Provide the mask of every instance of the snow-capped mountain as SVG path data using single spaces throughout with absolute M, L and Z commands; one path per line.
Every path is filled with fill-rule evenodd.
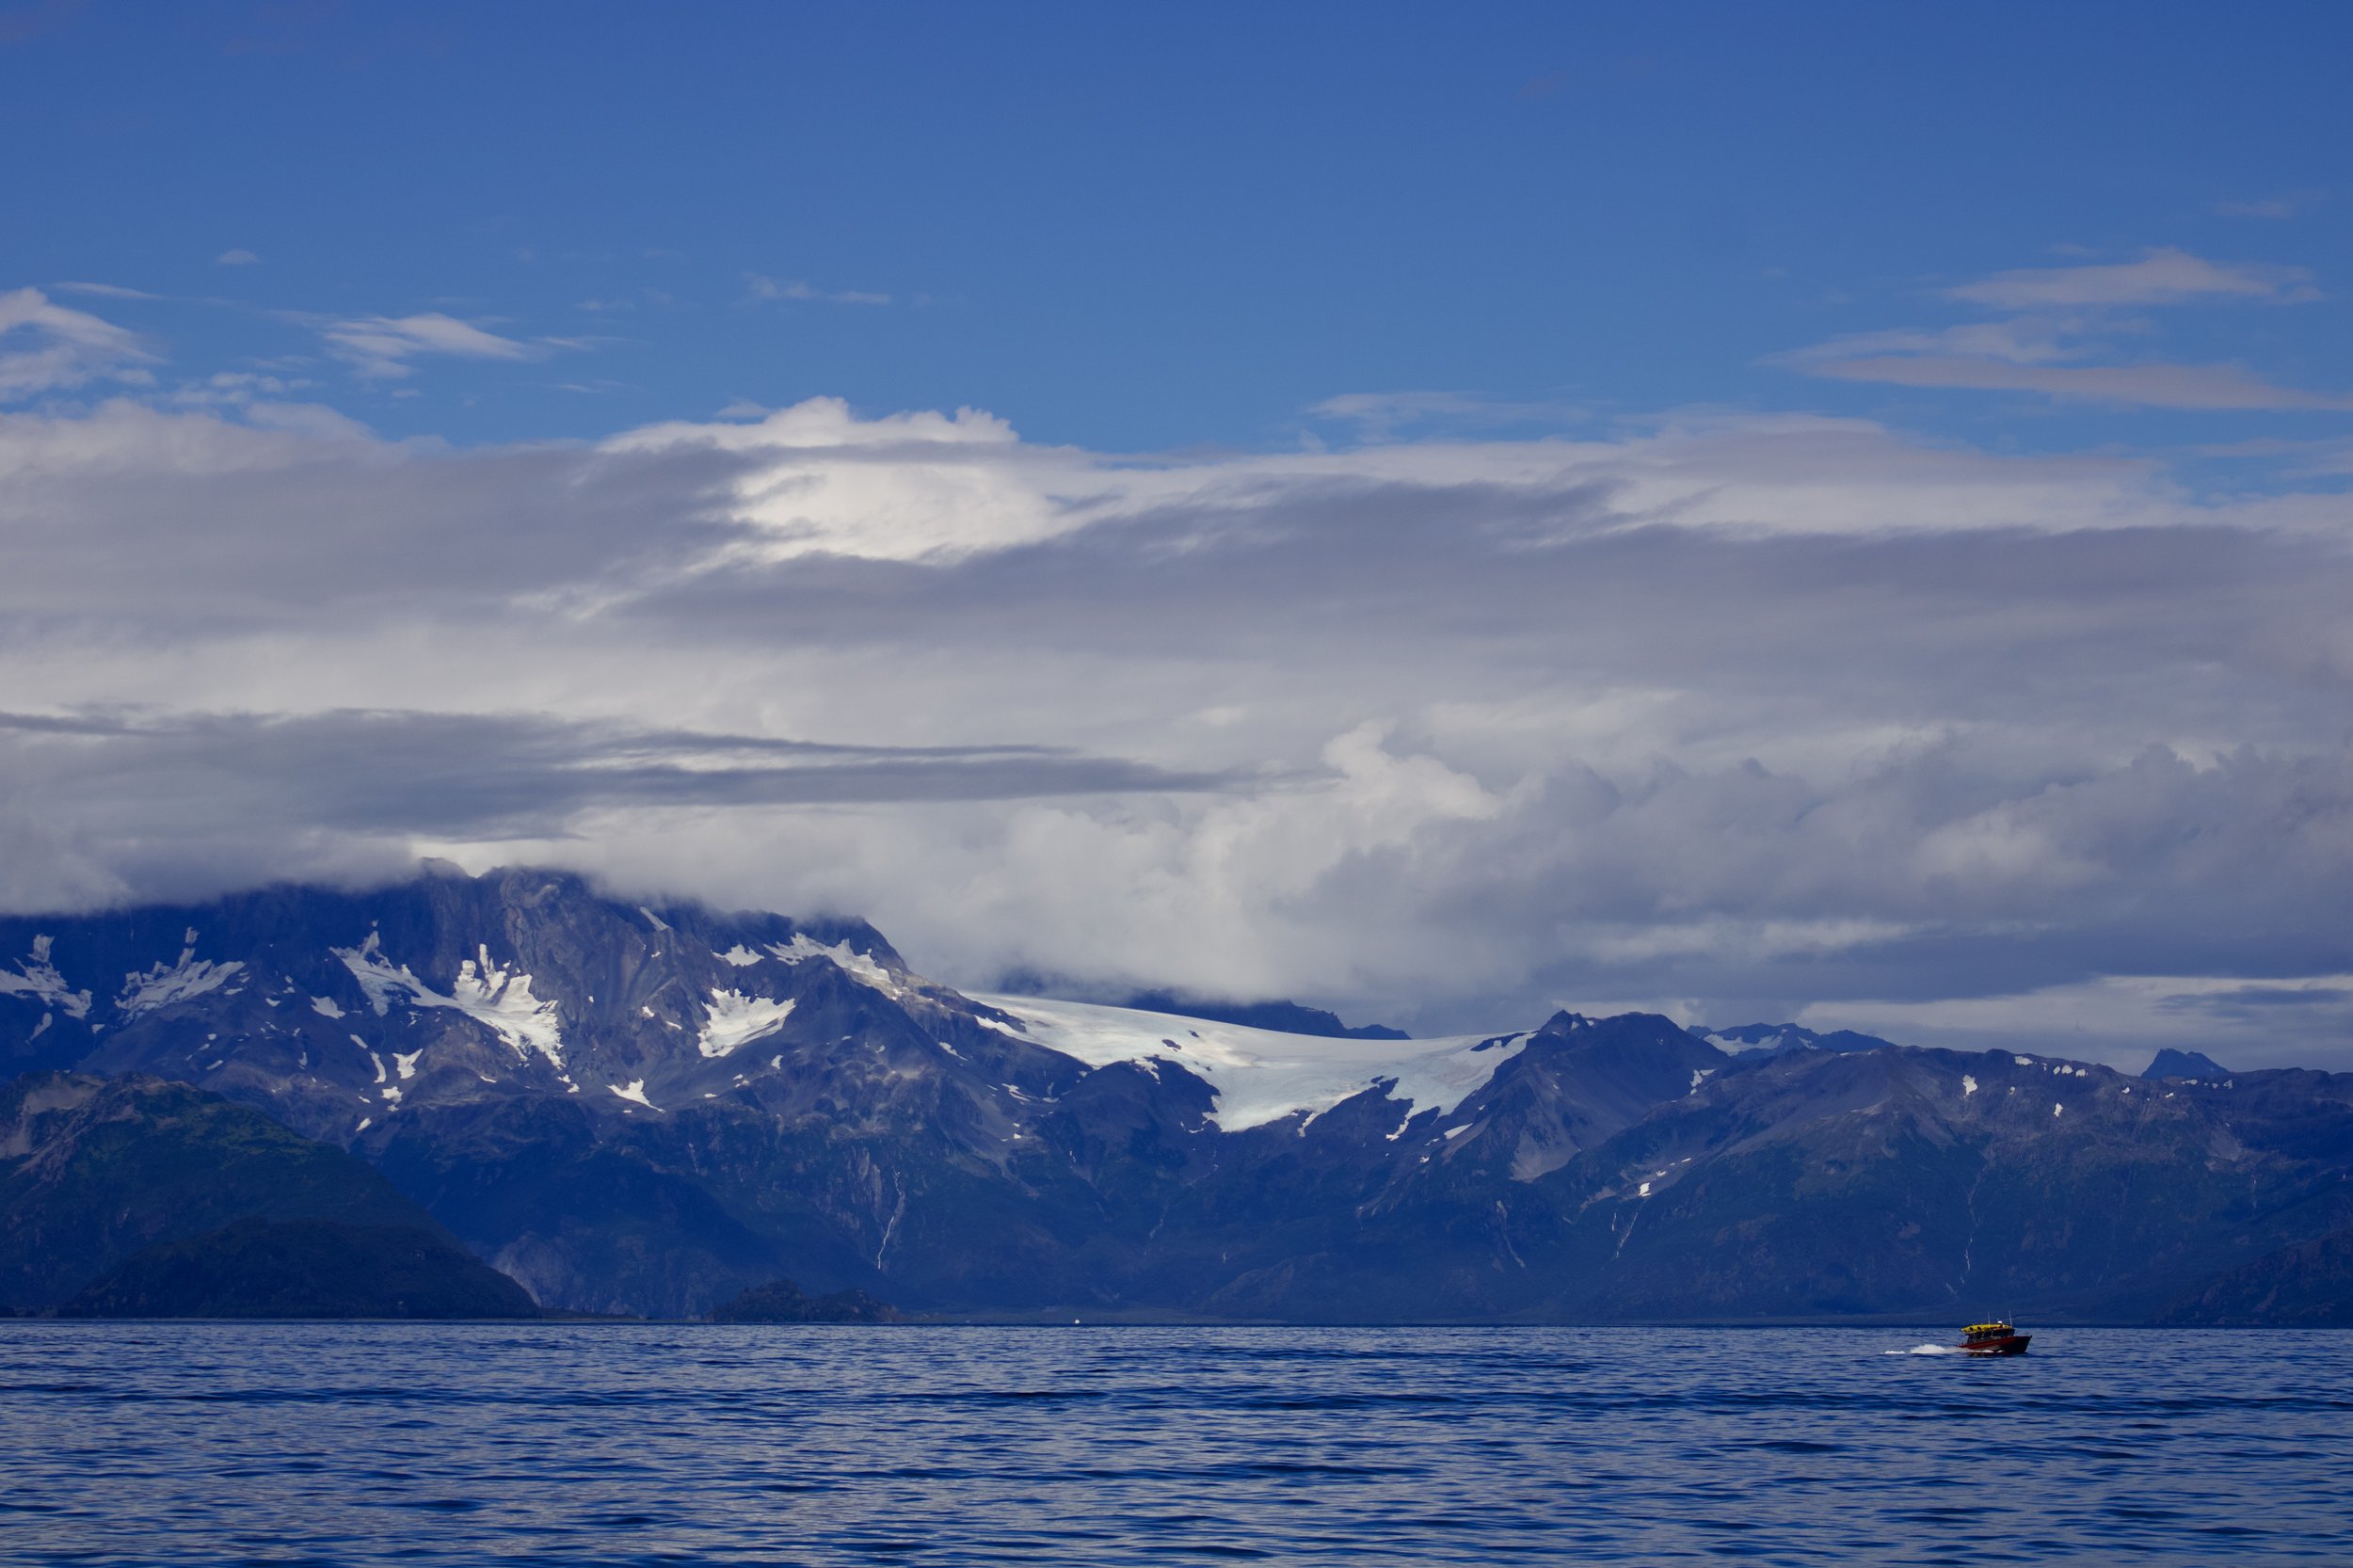
M 263 1104 L 302 1131 L 347 1143 L 399 1112 L 473 1105 L 513 1096 L 572 1096 L 593 1118 L 649 1112 L 786 1075 L 786 1060 L 858 1079 L 887 1069 L 827 1048 L 855 1038 L 886 1064 L 895 1053 L 989 1064 L 993 1084 L 1033 1078 L 1043 1057 L 1017 1044 L 1004 1018 L 916 977 L 877 932 L 858 921 L 803 923 L 774 916 L 719 917 L 694 906 L 664 911 L 599 900 L 568 876 L 506 872 L 477 880 L 444 871 L 400 887 L 358 896 L 307 888 L 270 888 L 198 909 L 136 911 L 67 922 L 1 920 L 0 1013 L 0 1055 L 17 1065 L 153 1072 Z
M 868 924 L 609 900 L 565 873 L 508 870 L 474 879 L 446 869 L 372 892 L 272 888 L 196 907 L 0 920 L 0 1077 L 46 1068 L 156 1075 L 210 1089 L 363 1157 L 456 1235 L 552 1307 L 687 1314 L 782 1274 L 820 1290 L 860 1288 L 919 1311 L 1323 1319 L 1691 1316 L 1953 1310 L 1991 1290 L 2009 1308 L 2147 1313 L 2198 1278 L 2353 1223 L 2353 1075 L 2241 1073 L 2224 1082 L 2153 1082 L 2052 1057 L 1923 1050 L 1772 1025 L 1699 1034 L 1640 1013 L 1428 1041 L 1273 1030 L 1171 1013 L 1027 997 L 963 995 L 925 980 Z

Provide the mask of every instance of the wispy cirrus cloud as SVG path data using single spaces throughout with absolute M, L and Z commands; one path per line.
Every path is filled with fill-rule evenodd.
M 893 296 L 886 293 L 862 290 L 822 290 L 803 280 L 774 278 L 759 274 L 746 273 L 745 280 L 751 298 L 757 301 L 818 302 L 851 305 L 886 306 L 894 303 Z
M 1785 361 L 1803 364 L 1817 360 L 1846 360 L 1878 357 L 1953 358 L 1993 360 L 2021 365 L 2057 362 L 2082 358 L 2089 351 L 2081 337 L 2094 323 L 2078 313 L 2013 318 L 1935 328 L 1898 328 L 1847 334 L 1783 357 Z
M 2175 248 L 2158 248 L 2131 262 L 2010 270 L 1940 292 L 1945 298 L 2014 313 L 1935 328 L 1902 328 L 1849 334 L 1776 357 L 1776 361 L 1822 378 L 1918 388 L 2024 392 L 2061 401 L 2177 410 L 2353 411 L 2353 396 L 2282 385 L 2244 365 L 2125 358 L 2122 340 L 2146 340 L 2156 330 L 2151 319 L 2128 312 L 2197 306 L 2307 303 L 2322 297 L 2308 269 L 2258 264 L 2218 264 Z
M 2158 306 L 2225 300 L 2271 303 L 2301 303 L 2321 297 L 2307 268 L 2269 264 L 2216 263 L 2173 248 L 2153 248 L 2133 262 L 2010 270 L 1944 291 L 1948 298 L 2004 309 L 2095 308 Z
M 2114 365 L 2073 365 L 2022 362 L 2010 358 L 1932 354 L 1841 356 L 1816 352 L 1801 361 L 1810 374 L 1827 378 L 1921 388 L 2030 392 L 2060 400 L 2179 410 L 2353 410 L 2353 397 L 2281 387 L 2236 365 L 2154 363 Z
M 65 280 L 53 285 L 56 293 L 68 293 L 94 297 L 123 300 L 149 301 L 162 300 L 165 296 L 147 291 L 126 286 L 88 280 Z
M 108 282 L 75 280 L 50 285 L 55 292 L 97 299 L 215 310 L 284 324 L 320 335 L 331 354 L 367 380 L 399 379 L 414 373 L 414 360 L 436 357 L 486 360 L 525 361 L 542 359 L 553 351 L 592 349 L 597 340 L 574 336 L 511 337 L 437 310 L 403 315 L 336 316 L 297 309 L 269 308 L 218 296 L 165 295 Z M 38 288 L 0 293 L 0 396 L 24 396 L 108 377 L 134 386 L 153 386 L 155 375 L 145 367 L 161 359 L 139 334 L 93 314 L 58 304 Z M 259 260 L 248 252 L 230 252 L 217 264 L 237 265 Z M 303 362 L 299 355 L 277 363 Z
M 1459 392 L 1410 391 L 1342 394 L 1325 399 L 1305 409 L 1310 416 L 1352 424 L 1366 440 L 1385 442 L 1408 430 L 1516 427 L 1561 425 L 1584 416 L 1586 409 L 1557 400 L 1516 400 Z
M 79 387 L 95 380 L 108 379 L 142 385 L 152 383 L 152 373 L 144 368 L 159 359 L 136 334 L 91 314 L 56 304 L 40 290 L 28 287 L 0 294 L 0 398 L 20 398 Z
M 401 317 L 371 316 L 335 321 L 322 329 L 332 351 L 351 364 L 363 376 L 381 379 L 406 376 L 412 373 L 411 360 L 426 355 L 472 359 L 519 360 L 536 358 L 545 350 L 538 345 L 503 337 L 442 312 L 429 312 Z
M 2258 199 L 2224 201 L 2217 204 L 2214 210 L 2219 216 L 2273 220 L 2290 219 L 2319 205 L 2327 200 L 2327 193 L 2319 190 L 2296 190 Z

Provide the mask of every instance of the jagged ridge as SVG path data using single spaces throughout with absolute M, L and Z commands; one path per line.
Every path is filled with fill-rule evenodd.
M 861 1288 L 920 1311 L 1352 1319 L 1732 1317 L 2018 1311 L 2141 1316 L 2257 1247 L 2293 1247 L 2353 1220 L 2353 1076 L 2244 1072 L 2222 1083 L 2155 1083 L 2055 1058 L 1925 1051 L 1766 1025 L 1737 1057 L 1663 1017 L 1558 1016 L 1539 1028 L 1449 1041 L 1348 1040 L 1017 999 L 974 1000 L 924 981 L 864 922 L 617 903 L 560 873 L 512 870 L 472 879 L 444 872 L 373 893 L 273 888 L 201 907 L 0 923 L 0 1059 L 196 1081 L 349 1147 L 551 1307 L 690 1315 L 785 1274 L 819 1292 Z

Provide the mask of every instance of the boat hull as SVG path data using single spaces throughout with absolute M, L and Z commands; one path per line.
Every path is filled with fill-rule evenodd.
M 1965 1343 L 1960 1347 L 1963 1353 L 1974 1356 L 1992 1357 L 2022 1355 L 2026 1352 L 2032 1335 L 2013 1335 L 1999 1338 Z

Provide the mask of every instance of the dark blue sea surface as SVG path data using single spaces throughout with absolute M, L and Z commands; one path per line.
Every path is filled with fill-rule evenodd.
M 2353 1334 L 2044 1330 L 2019 1361 L 1909 1353 L 1919 1330 L 847 1328 L 594 1325 L 90 1324 L 0 1321 L 0 1560 L 11 1563 L 1158 1563 L 1208 1562 L 2353 1563 Z

